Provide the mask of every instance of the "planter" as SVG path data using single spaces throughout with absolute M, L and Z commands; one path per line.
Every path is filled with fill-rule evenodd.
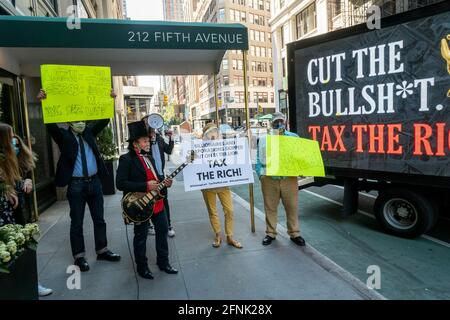
M 112 195 L 116 193 L 115 182 L 116 161 L 117 160 L 108 160 L 104 162 L 107 170 L 108 171 L 108 175 L 106 177 L 102 177 L 101 179 L 103 192 L 104 195 Z
M 10 267 L 10 273 L 0 273 L 0 300 L 38 300 L 38 284 L 37 273 L 36 250 L 26 249 L 21 255 L 14 260 Z

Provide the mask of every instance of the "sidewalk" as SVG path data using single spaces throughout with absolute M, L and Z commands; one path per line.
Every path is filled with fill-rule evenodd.
M 250 233 L 250 216 L 246 202 L 235 195 L 235 237 L 245 246 L 240 251 L 225 244 L 217 250 L 211 246 L 213 235 L 201 192 L 184 192 L 181 173 L 170 190 L 169 199 L 176 236 L 169 239 L 170 260 L 172 265 L 180 271 L 177 275 L 169 275 L 157 269 L 154 236 L 149 236 L 147 245 L 150 268 L 155 276 L 155 280 L 147 280 L 139 277 L 140 299 L 192 299 L 197 300 L 220 299 L 371 299 L 381 298 L 366 287 L 312 248 L 308 246 L 301 248 L 290 242 L 282 227 L 277 240 L 267 247 L 262 246 L 261 241 L 264 236 L 265 223 L 260 212 L 256 216 L 256 233 Z M 81 289 L 68 290 L 66 283 L 70 274 L 66 273 L 66 268 L 74 262 L 70 252 L 69 229 L 70 223 L 68 202 L 59 202 L 42 214 L 40 221 L 42 235 L 38 249 L 38 265 L 39 279 L 42 284 L 53 289 L 54 293 L 42 300 L 63 299 L 137 299 L 137 287 L 127 243 L 126 229 L 121 216 L 120 207 L 121 192 L 113 196 L 105 196 L 105 217 L 108 228 L 108 247 L 122 256 L 122 261 L 115 263 L 96 260 L 92 224 L 87 207 L 85 218 L 85 241 L 90 271 L 81 274 Z M 133 226 L 128 226 L 128 235 L 132 248 Z M 174 169 L 173 165 L 169 162 L 168 170 Z M 223 227 L 223 214 L 220 215 Z

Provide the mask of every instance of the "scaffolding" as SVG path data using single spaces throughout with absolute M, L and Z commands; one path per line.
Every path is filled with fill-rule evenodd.
M 379 6 L 382 19 L 383 18 L 395 14 L 419 8 L 446 0 L 368 0 L 328 0 L 327 4 L 328 12 L 328 31 L 332 31 L 337 29 L 349 27 L 361 23 L 365 23 L 372 13 L 369 8 L 374 5 Z

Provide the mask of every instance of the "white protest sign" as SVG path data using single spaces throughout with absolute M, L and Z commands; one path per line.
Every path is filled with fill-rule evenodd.
M 250 155 L 248 146 L 248 142 L 246 138 L 234 138 L 232 139 L 216 140 L 208 141 L 198 140 L 186 141 L 182 143 L 182 155 L 184 159 L 191 150 L 195 151 L 196 157 L 193 163 L 187 166 L 183 171 L 185 191 L 190 191 L 220 187 L 253 183 L 254 179 Z

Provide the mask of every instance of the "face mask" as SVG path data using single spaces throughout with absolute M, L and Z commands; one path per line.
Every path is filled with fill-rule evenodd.
M 285 124 L 282 122 L 278 122 L 274 124 L 273 129 L 281 130 L 285 129 Z
M 79 134 L 83 133 L 84 129 L 85 131 L 86 123 L 84 122 L 72 122 L 74 123 L 70 123 L 70 127 L 71 127 L 73 131 Z
M 15 152 L 17 156 L 20 152 L 20 150 L 17 139 L 13 138 L 12 142 L 12 146 L 15 151 Z

